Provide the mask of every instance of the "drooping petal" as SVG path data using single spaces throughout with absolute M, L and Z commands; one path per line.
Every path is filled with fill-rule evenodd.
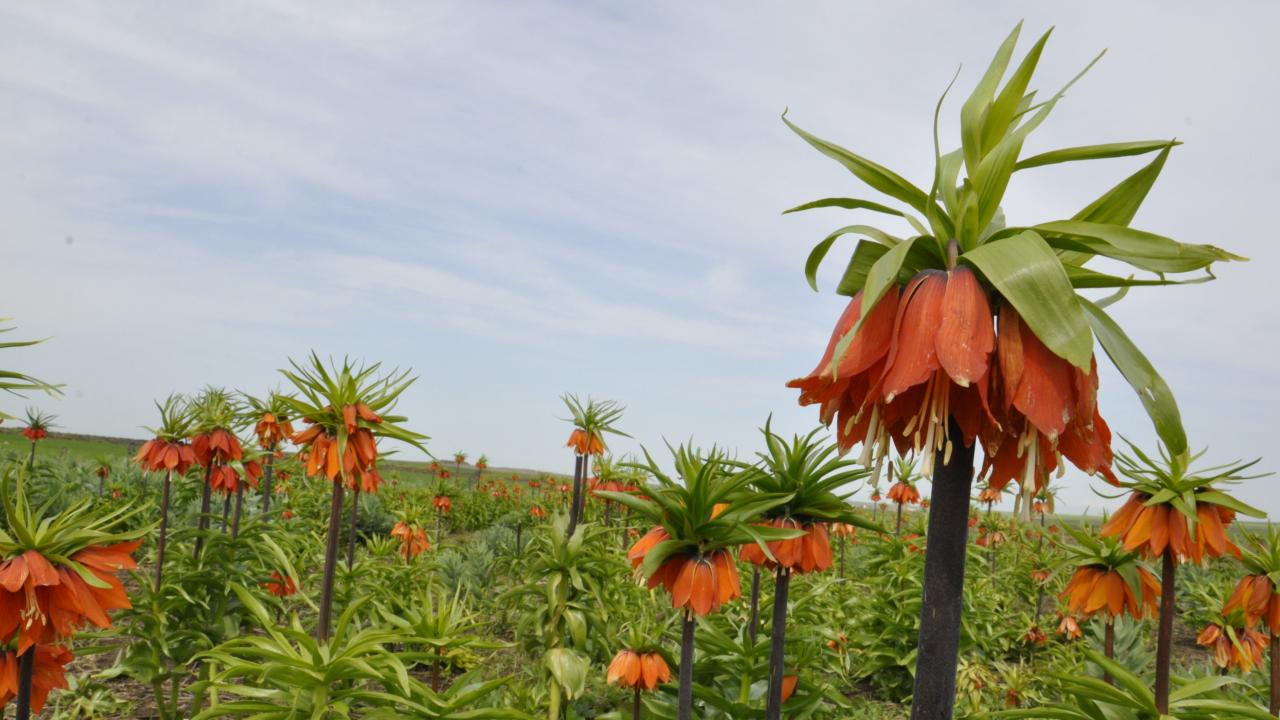
M 940 367 L 935 346 L 935 337 L 942 318 L 942 303 L 946 288 L 946 275 L 940 271 L 925 271 L 915 277 L 907 287 L 899 305 L 894 327 L 894 335 L 890 348 L 881 390 L 886 403 L 910 388 L 922 384 Z
M 987 374 L 995 339 L 992 313 L 988 299 L 975 274 L 968 267 L 960 266 L 948 272 L 942 304 L 942 318 L 935 337 L 935 348 L 939 364 L 957 385 L 965 387 L 984 378 Z

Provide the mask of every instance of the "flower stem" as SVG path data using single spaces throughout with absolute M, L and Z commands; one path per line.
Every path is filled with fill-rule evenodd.
M 1109 659 L 1114 659 L 1115 632 L 1114 619 L 1109 617 L 1105 621 L 1104 642 L 1104 655 Z M 1103 680 L 1109 684 L 1114 685 L 1114 679 L 1110 676 L 1109 672 L 1104 671 Z
M 964 445 L 962 431 L 954 418 L 950 418 L 948 432 L 954 443 L 949 459 L 943 450 L 936 453 L 928 526 L 917 662 L 911 720 L 951 720 L 954 704 L 967 540 L 969 499 L 974 469 L 974 447 Z
M 16 701 L 16 720 L 29 720 L 31 713 L 31 701 L 35 659 L 37 646 L 33 645 L 18 658 L 19 665 L 18 674 L 18 689 Z
M 692 611 L 685 610 L 682 628 L 681 653 L 679 671 L 678 706 L 677 720 L 692 720 L 693 669 L 695 648 L 694 637 L 696 621 Z
M 162 494 L 160 511 L 161 517 L 158 533 L 155 586 L 157 593 L 162 585 L 167 539 L 167 530 L 171 490 L 171 477 L 172 471 L 166 471 L 162 486 Z
M 273 471 L 275 453 L 273 451 L 268 454 L 264 470 L 262 512 L 265 517 L 269 512 L 272 491 Z
M 634 689 L 633 709 L 632 716 L 633 720 L 640 720 L 641 716 L 641 690 L 638 684 Z
M 785 651 L 785 638 L 790 572 L 786 567 L 779 567 L 776 571 L 770 642 L 770 669 L 766 708 L 766 720 L 779 720 L 781 716 L 782 690 L 784 675 Z
M 753 571 L 751 593 L 750 624 L 749 629 L 749 635 L 752 646 L 754 648 L 758 634 L 759 618 L 760 578 L 760 572 L 759 567 L 753 565 Z
M 318 625 L 316 631 L 317 640 L 323 642 L 329 639 L 333 590 L 337 559 L 339 534 L 344 490 L 343 485 L 344 480 L 341 473 L 333 483 L 333 487 L 324 565 Z
M 1280 716 L 1280 635 L 1276 635 L 1273 630 L 1270 640 L 1270 696 L 1269 711 L 1272 715 Z
M 352 503 L 346 558 L 348 572 L 352 569 L 354 562 L 359 506 L 359 502 L 361 490 L 361 486 L 358 480 L 353 488 Z
M 1162 592 L 1159 621 L 1156 667 L 1155 698 L 1158 711 L 1162 714 L 1168 714 L 1170 685 L 1170 670 L 1173 624 L 1175 609 L 1175 599 L 1176 559 L 1171 548 L 1166 548 L 1163 558 L 1162 575 Z
M 567 531 L 569 537 L 572 537 L 580 520 L 580 496 L 582 492 L 582 481 L 584 461 L 585 456 L 575 455 L 575 464 L 569 520 Z
M 202 491 L 201 506 L 200 515 L 198 521 L 198 530 L 203 531 L 207 530 L 209 526 L 209 517 L 211 498 L 211 493 L 210 482 L 213 464 L 212 459 L 206 467 Z M 193 557 L 198 559 L 203 548 L 204 540 L 203 532 L 199 532 L 196 537 Z
M 231 534 L 233 539 L 238 537 L 243 508 L 243 496 L 244 492 L 243 483 L 237 487 L 235 506 L 233 517 Z

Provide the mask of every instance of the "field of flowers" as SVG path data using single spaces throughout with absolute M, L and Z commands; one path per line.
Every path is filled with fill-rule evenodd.
M 1254 462 L 1221 461 L 1189 444 L 1171 389 L 1105 309 L 1134 287 L 1212 280 L 1211 265 L 1243 260 L 1217 247 L 1183 243 L 1128 226 L 1178 142 L 1162 139 L 1068 148 L 1023 157 L 1023 143 L 1065 95 L 1029 89 L 1048 32 L 1014 63 L 1020 27 L 1011 34 L 960 109 L 960 147 L 944 154 L 935 140 L 936 171 L 925 187 L 783 119 L 801 139 L 880 195 L 816 199 L 791 211 L 834 208 L 906 219 L 917 234 L 901 238 L 867 224 L 843 226 L 818 243 L 804 265 L 810 284 L 840 238 L 858 237 L 837 292 L 850 299 L 813 371 L 786 383 L 817 410 L 813 432 L 784 435 L 763 417 L 756 446 L 736 451 L 641 438 L 641 456 L 616 457 L 609 442 L 627 433 L 625 406 L 616 401 L 566 393 L 565 474 L 498 471 L 485 456 L 459 452 L 421 463 L 385 461 L 393 449 L 431 452 L 423 420 L 396 414 L 401 397 L 418 390 L 412 372 L 309 354 L 282 362 L 280 388 L 257 396 L 209 386 L 157 400 L 149 436 L 132 447 L 51 437 L 57 418 L 32 405 L 0 448 L 0 704 L 17 717 L 86 718 L 763 718 L 1266 718 L 1280 715 L 1280 535 L 1231 492 L 1257 475 Z M 1000 202 L 1016 172 L 1063 163 L 1142 155 L 1155 158 L 1067 219 L 1007 227 Z M 1097 403 L 1099 354 L 1132 385 L 1160 441 L 1141 448 L 1114 436 Z M 1119 503 L 1107 518 L 1057 517 L 1054 498 L 1069 464 Z M 0 371 L 0 388 L 43 400 L 62 390 L 23 371 Z M 5 368 L 19 364 L 24 341 L 2 344 Z M 1013 513 L 993 509 L 1008 495 Z

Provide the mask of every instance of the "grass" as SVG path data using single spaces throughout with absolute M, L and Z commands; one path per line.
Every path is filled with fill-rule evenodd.
M 48 438 L 40 441 L 37 451 L 40 457 L 50 458 L 62 456 L 90 464 L 100 458 L 105 458 L 115 461 L 130 456 L 130 450 L 140 446 L 143 440 L 51 432 Z M 0 455 L 25 458 L 30 448 L 30 442 L 21 435 L 19 428 L 0 428 Z M 535 470 L 518 468 L 490 467 L 484 471 L 484 477 L 492 480 L 509 479 L 515 474 L 521 481 L 553 474 L 564 479 L 568 476 Z M 388 459 L 379 463 L 385 472 L 394 470 L 409 476 L 420 475 L 424 478 L 431 477 L 428 461 L 393 460 Z M 439 461 L 441 466 L 460 480 L 472 481 L 477 472 L 473 465 L 463 465 L 459 470 L 450 457 Z
M 132 442 L 135 447 L 142 441 L 88 436 L 52 434 L 39 442 L 37 453 L 42 457 L 68 456 L 76 460 L 88 463 L 94 462 L 99 458 L 121 459 L 127 456 Z M 6 429 L 0 432 L 0 454 L 25 457 L 30 448 L 30 442 L 15 429 Z

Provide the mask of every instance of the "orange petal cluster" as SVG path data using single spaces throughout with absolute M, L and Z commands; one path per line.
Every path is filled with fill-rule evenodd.
M 605 448 L 602 438 L 597 433 L 589 433 L 581 428 L 574 428 L 565 446 L 573 448 L 576 455 L 593 455 L 598 456 L 603 455 Z
M 529 513 L 532 517 L 540 519 L 546 517 L 547 513 L 540 505 L 534 505 L 530 507 Z
M 978 547 L 995 547 L 1005 543 L 1008 539 L 1003 532 L 998 530 L 989 530 L 984 527 L 979 529 L 979 535 L 975 542 Z
M 48 435 L 46 428 L 30 426 L 22 430 L 21 434 L 29 440 L 33 442 L 46 438 Z
M 1246 627 L 1254 627 L 1260 620 L 1264 620 L 1270 632 L 1274 635 L 1280 633 L 1280 596 L 1275 585 L 1266 574 L 1247 575 L 1239 581 L 1232 595 L 1222 610 L 1222 615 L 1226 616 L 1238 610 L 1244 615 Z
M 306 446 L 306 460 L 304 466 L 308 478 L 322 472 L 329 481 L 336 481 L 340 473 L 348 486 L 354 488 L 356 479 L 360 479 L 362 492 L 376 492 L 383 481 L 376 468 L 378 452 L 374 436 L 370 428 L 357 425 L 357 418 L 376 424 L 383 420 L 362 403 L 344 407 L 344 419 L 348 434 L 346 444 L 340 455 L 338 438 L 327 432 L 322 426 L 313 424 L 309 428 L 293 435 L 290 440 L 295 444 Z
M 888 490 L 888 499 L 899 504 L 916 504 L 920 503 L 920 495 L 918 491 L 914 486 L 904 482 L 897 482 Z
M 705 555 L 677 554 L 668 557 L 648 579 L 647 586 L 651 589 L 661 585 L 672 595 L 672 608 L 685 608 L 702 617 L 718 609 L 723 604 L 741 596 L 739 574 L 731 553 L 726 549 L 719 549 Z M 627 553 L 633 569 L 639 569 L 649 551 L 670 536 L 659 526 L 650 531 L 636 542 Z
M 271 412 L 266 412 L 259 420 L 255 426 L 254 432 L 258 439 L 259 444 L 264 450 L 275 451 L 285 439 L 289 438 L 295 433 L 291 421 L 279 418 Z
M 452 510 L 453 504 L 451 498 L 445 495 L 438 495 L 433 498 L 432 505 L 434 509 L 441 513 L 448 513 Z
M 742 546 L 739 559 L 756 565 L 771 568 L 784 567 L 795 573 L 820 572 L 829 569 L 832 564 L 832 555 L 828 533 L 824 522 L 801 522 L 791 518 L 777 518 L 765 524 L 772 527 L 786 529 L 801 529 L 806 533 L 799 537 L 766 542 L 768 549 L 776 561 L 769 559 L 759 545 L 754 543 Z
M 35 657 L 32 679 L 31 708 L 33 715 L 38 715 L 43 708 L 50 692 L 54 689 L 68 689 L 68 684 L 65 677 L 65 667 L 74 660 L 74 656 L 70 650 L 60 645 L 43 644 L 35 647 Z M 0 711 L 17 696 L 19 685 L 19 656 L 11 650 L 2 650 L 0 654 Z
M 624 648 L 616 654 L 607 670 L 607 684 L 619 683 L 620 687 L 653 690 L 660 684 L 669 681 L 671 674 L 668 666 L 661 654 L 654 652 L 640 652 Z
M 108 611 L 132 607 L 122 584 L 115 574 L 121 570 L 137 568 L 131 555 L 142 542 L 138 540 L 107 546 L 89 546 L 73 554 L 71 559 L 81 565 L 106 587 L 94 587 L 68 566 L 52 563 L 39 552 L 31 550 L 0 563 L 0 646 L 9 643 L 16 635 L 19 654 L 36 644 L 48 644 L 71 635 L 87 622 L 104 629 L 110 626 Z
M 143 443 L 133 460 L 141 466 L 144 470 L 156 472 L 165 471 L 174 471 L 180 475 L 184 474 L 197 460 L 194 450 L 190 444 L 180 441 L 167 441 L 160 438 L 154 438 Z
M 830 524 L 830 531 L 836 536 L 847 539 L 853 544 L 857 544 L 857 528 L 853 525 L 846 523 L 834 522 Z
M 1235 668 L 1248 672 L 1261 665 L 1263 652 L 1267 645 L 1267 640 L 1260 632 L 1250 629 L 1235 630 L 1237 642 L 1233 643 L 1226 629 L 1218 624 L 1210 624 L 1203 629 L 1196 638 L 1197 644 L 1211 648 L 1214 653 L 1214 661 L 1217 666 L 1224 669 Z
M 1139 580 L 1141 598 L 1137 595 L 1119 572 L 1102 566 L 1087 565 L 1078 567 L 1059 597 L 1067 600 L 1069 610 L 1087 619 L 1101 611 L 1112 619 L 1126 614 L 1135 619 L 1142 619 L 1146 614 L 1156 615 L 1162 585 L 1149 571 L 1141 567 L 1136 568 Z
M 1122 539 L 1126 550 L 1140 550 L 1145 558 L 1161 557 L 1167 548 L 1171 549 L 1178 560 L 1200 564 L 1205 556 L 1216 558 L 1228 553 L 1240 558 L 1243 553 L 1228 537 L 1227 528 L 1235 520 L 1235 511 L 1222 506 L 1203 502 L 1197 504 L 1195 531 L 1191 530 L 1185 516 L 1175 508 L 1165 503 L 1146 505 L 1151 496 L 1135 491 L 1117 513 L 1104 524 L 1100 531 L 1102 536 L 1117 536 Z
M 233 433 L 221 428 L 216 428 L 211 431 L 195 434 L 191 442 L 196 458 L 200 465 L 208 467 L 211 463 L 220 464 L 242 460 L 243 451 L 239 440 Z
M 290 578 L 277 571 L 273 571 L 271 575 L 271 580 L 261 583 L 261 587 L 267 590 L 272 595 L 282 598 L 290 596 L 296 593 L 298 589 L 296 583 Z
M 1062 614 L 1057 633 L 1069 641 L 1082 637 L 1082 631 L 1076 618 L 1070 614 Z
M 391 535 L 401 541 L 399 552 L 407 561 L 430 549 L 430 543 L 425 529 L 399 521 L 393 528 Z
M 1015 478 L 1029 491 L 1043 487 L 1064 456 L 1087 473 L 1100 473 L 1113 482 L 1110 432 L 1096 408 L 1097 369 L 1085 373 L 1048 350 L 1006 302 L 999 307 L 999 334 L 989 298 L 973 271 L 962 265 L 948 271 L 924 270 L 903 287 L 891 286 L 861 323 L 833 372 L 831 365 L 837 346 L 854 328 L 862 314 L 863 293 L 856 294 L 841 315 L 821 360 L 809 375 L 790 381 L 787 386 L 800 390 L 800 405 L 819 404 L 822 423 L 836 423 L 837 444 L 842 452 L 863 444 L 862 463 L 879 465 L 892 439 L 899 452 L 914 451 L 923 457 L 922 473 L 930 476 L 936 451 L 948 456 L 955 439 L 969 446 L 981 438 L 986 459 L 983 472 L 997 492 Z M 947 419 L 954 418 L 963 437 L 951 438 Z
M 1048 636 L 1042 629 L 1034 625 L 1022 636 L 1025 643 L 1037 646 L 1042 646 L 1046 644 L 1048 640 Z

